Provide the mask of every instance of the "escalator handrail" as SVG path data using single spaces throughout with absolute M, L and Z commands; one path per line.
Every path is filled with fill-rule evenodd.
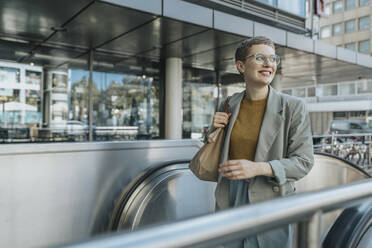
M 350 161 L 345 159 L 329 153 L 321 152 L 313 152 L 315 153 L 313 154 L 326 156 L 340 160 L 345 163 L 357 170 L 369 178 L 371 178 L 372 176 L 367 172 L 354 163 Z

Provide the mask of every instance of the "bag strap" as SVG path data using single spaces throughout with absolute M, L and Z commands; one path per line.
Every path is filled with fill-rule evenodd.
M 231 97 L 227 97 L 227 98 L 224 105 L 224 112 L 227 113 L 228 113 L 229 99 Z

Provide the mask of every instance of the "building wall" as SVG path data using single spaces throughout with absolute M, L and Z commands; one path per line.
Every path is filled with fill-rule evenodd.
M 328 10 L 329 16 L 320 18 L 319 23 L 319 35 L 320 39 L 331 44 L 347 48 L 344 44 L 355 43 L 355 51 L 359 51 L 359 41 L 369 40 L 369 48 L 367 53 L 371 54 L 371 43 L 370 39 L 371 33 L 371 19 L 370 21 L 369 28 L 364 30 L 359 30 L 359 19 L 363 17 L 369 16 L 370 18 L 372 12 L 370 5 L 364 6 L 359 6 L 359 0 L 355 0 L 355 7 L 351 9 L 346 10 L 346 0 L 343 0 L 343 10 L 339 13 L 333 13 L 333 6 L 337 0 L 327 0 L 326 5 Z M 355 20 L 355 31 L 346 33 L 346 28 L 345 26 L 346 22 L 351 20 Z M 342 33 L 337 35 L 333 35 L 333 25 L 338 23 L 342 23 Z M 330 37 L 325 38 L 321 36 L 321 29 L 327 26 L 331 27 L 330 28 Z

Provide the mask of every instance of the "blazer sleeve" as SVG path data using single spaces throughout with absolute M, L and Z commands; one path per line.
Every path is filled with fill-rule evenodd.
M 275 179 L 279 185 L 286 183 L 288 181 L 293 181 L 298 180 L 306 175 L 311 169 L 314 163 L 313 143 L 312 139 L 309 115 L 304 102 L 298 101 L 295 105 L 293 114 L 292 115 L 288 138 L 287 153 L 284 159 L 268 161 L 272 168 Z

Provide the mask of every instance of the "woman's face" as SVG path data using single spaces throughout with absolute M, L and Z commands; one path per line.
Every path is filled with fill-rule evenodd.
M 243 74 L 247 86 L 265 86 L 269 85 L 272 81 L 275 75 L 277 69 L 277 65 L 275 63 L 271 63 L 268 58 L 261 64 L 257 63 L 256 59 L 254 55 L 257 54 L 261 54 L 267 57 L 275 54 L 275 50 L 271 46 L 263 44 L 254 45 L 250 48 L 246 58 L 245 62 L 239 61 L 236 62 L 237 69 Z

